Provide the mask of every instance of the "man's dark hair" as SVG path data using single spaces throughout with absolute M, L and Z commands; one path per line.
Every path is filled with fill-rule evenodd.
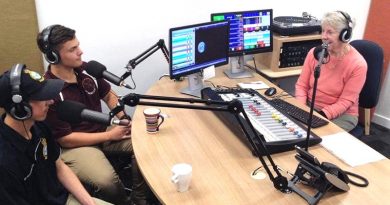
M 75 30 L 66 27 L 61 25 L 51 25 L 42 30 L 42 32 L 38 33 L 37 38 L 37 42 L 39 49 L 44 53 L 48 52 L 45 49 L 45 44 L 49 45 L 49 46 L 52 50 L 59 51 L 61 45 L 66 42 L 75 38 Z M 45 35 L 49 35 L 46 38 L 48 39 L 45 39 Z M 45 43 L 45 40 L 49 41 Z

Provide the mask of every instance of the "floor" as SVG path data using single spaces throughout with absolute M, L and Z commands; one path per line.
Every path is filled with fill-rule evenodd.
M 372 123 L 371 126 L 370 135 L 366 136 L 359 137 L 359 139 L 383 155 L 390 159 L 390 129 L 381 126 L 374 123 Z

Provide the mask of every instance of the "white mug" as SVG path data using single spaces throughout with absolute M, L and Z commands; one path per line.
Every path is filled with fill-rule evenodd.
M 188 190 L 189 188 L 192 176 L 192 166 L 188 164 L 184 163 L 178 163 L 180 164 L 175 164 L 172 168 L 172 175 L 171 180 L 176 186 L 176 190 L 179 192 L 184 192 Z

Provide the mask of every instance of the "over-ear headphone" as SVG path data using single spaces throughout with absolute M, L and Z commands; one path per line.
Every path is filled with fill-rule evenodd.
M 42 49 L 43 49 L 45 59 L 50 63 L 53 64 L 58 64 L 60 61 L 60 56 L 58 52 L 55 48 L 52 47 L 50 40 L 50 38 L 53 28 L 57 26 L 58 25 L 52 25 L 46 28 L 42 31 L 43 41 Z
M 351 40 L 352 34 L 352 21 L 349 15 L 349 14 L 346 13 L 342 11 L 338 11 L 345 19 L 346 28 L 343 28 L 340 33 L 339 35 L 339 39 L 343 42 L 349 42 L 347 41 Z
M 14 119 L 19 120 L 25 120 L 29 119 L 32 115 L 32 109 L 30 105 L 23 98 L 21 91 L 21 78 L 23 69 L 26 67 L 24 64 L 14 64 L 10 72 L 10 76 L 11 94 L 12 104 L 9 113 Z
M 336 190 L 345 191 L 350 188 L 343 188 L 349 186 L 347 185 L 350 181 L 350 180 L 346 173 L 341 169 L 337 166 L 331 163 L 327 162 L 322 162 L 321 164 L 321 168 L 325 171 L 337 177 L 337 178 L 342 181 L 336 181 L 334 180 L 329 182 L 333 184 L 333 185 Z

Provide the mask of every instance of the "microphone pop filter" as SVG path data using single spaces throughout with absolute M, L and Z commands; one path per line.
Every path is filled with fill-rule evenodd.
M 57 112 L 59 119 L 65 121 L 69 123 L 76 124 L 82 122 L 81 113 L 86 107 L 84 104 L 78 102 L 66 100 L 61 102 L 57 105 Z
M 92 61 L 94 60 L 90 61 L 85 65 L 85 71 L 90 75 L 98 79 L 103 78 L 103 72 L 106 71 L 106 67 L 102 64 L 96 61 Z

